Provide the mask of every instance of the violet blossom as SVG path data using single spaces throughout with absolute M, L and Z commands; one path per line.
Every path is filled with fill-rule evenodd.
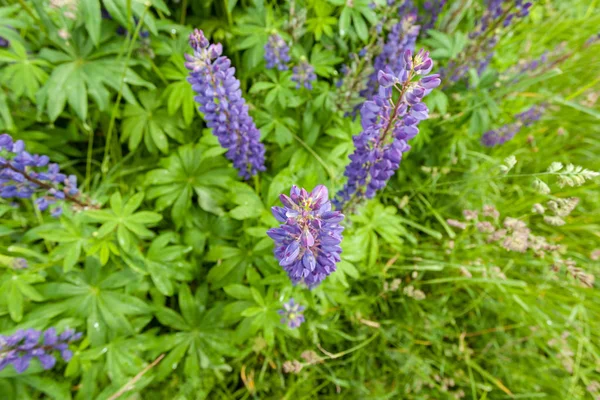
M 52 327 L 42 332 L 34 329 L 20 330 L 9 336 L 0 336 L 0 371 L 10 364 L 12 364 L 18 374 L 25 372 L 29 367 L 32 360 L 36 357 L 40 362 L 43 369 L 48 370 L 53 368 L 56 363 L 56 358 L 55 353 L 59 352 L 63 360 L 68 362 L 72 358 L 73 354 L 69 348 L 69 344 L 82 338 L 82 333 L 76 333 L 73 329 L 68 329 L 58 335 L 55 328 Z
M 266 63 L 266 68 L 269 69 L 276 68 L 281 71 L 284 71 L 288 69 L 287 63 L 290 61 L 289 51 L 289 47 L 283 38 L 277 34 L 273 34 L 269 36 L 267 44 L 263 47 L 265 52 L 264 56 Z
M 76 175 L 67 176 L 61 172 L 57 163 L 50 163 L 49 156 L 32 154 L 26 151 L 25 145 L 22 140 L 13 141 L 12 136 L 3 133 L 0 137 L 0 198 L 32 198 L 34 194 L 41 195 L 34 201 L 41 212 L 51 208 L 51 214 L 55 217 L 60 216 L 63 208 L 55 203 L 64 200 L 70 201 L 83 208 L 89 206 L 80 199 Z
M 438 75 L 427 75 L 433 69 L 433 61 L 429 57 L 429 53 L 422 50 L 413 57 L 410 50 L 406 50 L 402 57 L 404 67 L 396 74 L 390 68 L 378 71 L 379 93 L 370 100 L 364 103 L 361 109 L 361 120 L 363 131 L 354 137 L 355 151 L 349 157 L 351 161 L 344 174 L 348 179 L 343 189 L 337 193 L 334 203 L 338 211 L 353 207 L 362 200 L 373 198 L 377 191 L 385 187 L 388 181 L 398 168 L 403 154 L 410 149 L 408 142 L 420 132 L 417 126 L 420 121 L 428 118 L 428 108 L 422 101 L 425 96 L 441 83 Z M 395 101 L 394 90 L 399 91 L 399 97 Z
M 253 120 L 249 115 L 247 106 L 241 92 L 239 80 L 235 76 L 235 69 L 228 58 L 222 55 L 222 44 L 210 44 L 201 30 L 196 30 L 190 35 L 189 42 L 194 51 L 193 55 L 186 54 L 186 67 L 190 72 L 188 80 L 197 94 L 195 99 L 200 105 L 199 109 L 203 114 L 207 125 L 217 137 L 221 146 L 227 149 L 226 156 L 233 164 L 242 178 L 247 179 L 261 171 L 265 171 L 265 149 L 260 140 L 260 133 Z
M 272 207 L 272 212 L 276 219 L 283 223 L 279 228 L 271 228 L 267 233 L 275 242 L 275 256 L 294 284 L 303 282 L 310 288 L 317 286 L 329 275 L 336 270 L 336 263 L 340 261 L 342 234 L 343 228 L 339 223 L 344 219 L 344 215 L 338 211 L 332 211 L 327 188 L 322 185 L 317 185 L 310 194 L 304 189 L 300 189 L 294 185 L 290 192 L 290 196 L 280 195 L 280 199 L 285 207 Z
M 285 324 L 292 329 L 297 328 L 305 321 L 305 317 L 302 313 L 305 309 L 305 307 L 297 304 L 292 297 L 287 303 L 283 303 L 283 309 L 278 310 L 278 313 L 282 316 L 281 321 L 282 324 Z

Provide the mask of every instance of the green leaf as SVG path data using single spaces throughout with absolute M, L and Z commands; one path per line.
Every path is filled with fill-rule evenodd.
M 11 284 L 10 294 L 7 300 L 8 304 L 8 309 L 12 320 L 16 322 L 20 322 L 23 317 L 23 296 L 21 292 L 16 284 Z
M 224 291 L 230 296 L 237 299 L 244 300 L 248 300 L 252 298 L 252 294 L 249 288 L 240 284 L 231 284 L 223 287 Z
M 101 23 L 102 19 L 101 17 L 100 0 L 81 0 L 79 4 L 84 17 L 85 26 L 92 40 L 96 46 L 99 44 L 101 28 Z

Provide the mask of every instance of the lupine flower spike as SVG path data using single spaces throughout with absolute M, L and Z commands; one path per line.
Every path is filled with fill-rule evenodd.
M 416 24 L 417 16 L 415 12 L 410 12 L 397 23 L 392 28 L 383 47 L 382 52 L 374 59 L 374 72 L 370 75 L 367 87 L 361 92 L 361 96 L 368 100 L 378 93 L 378 72 L 387 68 L 391 69 L 392 73 L 398 75 L 403 71 L 405 66 L 404 59 L 404 54 L 407 50 L 414 51 L 416 40 L 420 31 L 420 26 Z
M 408 151 L 410 147 L 407 142 L 419 133 L 417 126 L 420 121 L 428 118 L 428 108 L 421 100 L 434 88 L 440 85 L 439 75 L 426 75 L 433 69 L 433 61 L 429 57 L 429 53 L 422 50 L 412 58 L 411 50 L 406 50 L 402 58 L 404 66 L 397 74 L 389 68 L 378 72 L 379 93 L 370 100 L 364 103 L 361 110 L 363 132 L 353 138 L 355 150 L 350 157 L 351 163 L 346 167 L 345 176 L 349 179 L 343 189 L 338 193 L 334 203 L 338 211 L 353 207 L 362 200 L 374 197 L 377 191 L 383 188 L 398 168 L 404 152 Z M 398 100 L 394 101 L 394 89 L 399 92 Z
M 298 89 L 304 87 L 309 90 L 312 90 L 313 86 L 312 84 L 317 78 L 317 77 L 314 71 L 314 67 L 308 63 L 305 59 L 302 59 L 299 64 L 293 67 L 293 72 L 292 81 L 296 82 L 296 88 Z
M 77 177 L 73 175 L 67 176 L 60 171 L 58 164 L 51 163 L 48 156 L 27 153 L 23 140 L 13 141 L 12 136 L 3 133 L 0 137 L 0 197 L 7 198 L 31 198 L 35 193 L 40 196 L 36 199 L 36 204 L 40 211 L 44 211 L 51 207 L 52 216 L 57 217 L 61 215 L 63 208 L 59 205 L 53 206 L 58 201 L 66 200 L 74 204 L 74 206 L 80 209 L 95 207 L 82 200 L 77 185 Z
M 189 42 L 194 51 L 193 55 L 186 54 L 186 67 L 190 72 L 188 79 L 197 95 L 195 99 L 200 105 L 199 109 L 204 115 L 207 124 L 218 138 L 221 146 L 227 149 L 226 156 L 233 164 L 242 178 L 247 179 L 261 171 L 265 171 L 265 149 L 260 140 L 260 133 L 253 120 L 249 115 L 247 106 L 241 92 L 239 80 L 235 78 L 235 69 L 228 58 L 222 55 L 222 44 L 210 44 L 202 31 L 197 29 L 190 35 Z
M 267 69 L 277 68 L 278 70 L 283 71 L 288 70 L 288 66 L 286 65 L 290 60 L 289 51 L 289 47 L 283 38 L 277 34 L 273 34 L 269 36 L 268 41 L 264 48 L 265 52 L 264 56 L 266 63 Z
M 10 364 L 13 365 L 17 373 L 22 373 L 28 369 L 33 358 L 37 358 L 46 371 L 54 367 L 56 363 L 55 353 L 59 352 L 64 361 L 68 361 L 72 358 L 73 354 L 69 348 L 69 344 L 80 339 L 83 333 L 76 333 L 73 329 L 68 329 L 59 335 L 57 335 L 55 328 L 52 327 L 43 332 L 33 329 L 19 330 L 11 336 L 0 336 L 0 371 Z
M 453 82 L 457 82 L 464 78 L 467 73 L 470 69 L 475 69 L 479 75 L 482 75 L 489 65 L 492 59 L 502 31 L 512 24 L 528 15 L 533 2 L 525 2 L 521 0 L 489 0 L 487 3 L 487 10 L 479 21 L 477 21 L 475 29 L 468 35 L 472 42 L 459 54 L 456 60 L 449 62 L 448 67 L 440 72 L 445 83 Z
M 279 228 L 270 229 L 267 233 L 275 242 L 275 256 L 294 284 L 303 282 L 310 288 L 317 286 L 329 275 L 336 270 L 336 263 L 340 261 L 342 234 L 343 228 L 339 223 L 344 219 L 344 215 L 338 211 L 331 211 L 331 204 L 328 198 L 328 189 L 322 185 L 318 185 L 310 193 L 293 185 L 289 197 L 283 194 L 279 198 L 285 207 L 272 207 L 273 214 L 277 220 L 283 223 Z
M 521 113 L 515 115 L 515 121 L 505 125 L 497 129 L 488 131 L 481 137 L 481 144 L 487 147 L 492 147 L 504 144 L 510 140 L 525 126 L 529 126 L 540 120 L 545 110 L 545 105 L 536 105 Z
M 302 313 L 306 307 L 297 304 L 292 297 L 288 303 L 283 303 L 283 308 L 277 312 L 282 316 L 281 323 L 286 324 L 291 328 L 296 328 L 300 326 L 305 320 L 304 316 Z

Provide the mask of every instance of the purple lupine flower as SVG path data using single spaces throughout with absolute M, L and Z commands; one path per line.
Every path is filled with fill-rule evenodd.
M 314 67 L 308 63 L 305 59 L 302 59 L 299 64 L 293 67 L 293 72 L 292 81 L 296 82 L 296 88 L 298 89 L 304 87 L 309 90 L 312 90 L 313 86 L 312 84 L 317 78 L 317 77 L 314 71 Z
M 33 358 L 38 358 L 43 368 L 48 370 L 54 367 L 56 363 L 55 353 L 59 351 L 64 361 L 69 361 L 73 355 L 69 348 L 69 344 L 80 339 L 83 335 L 70 329 L 65 330 L 60 336 L 57 336 L 56 329 L 52 327 L 43 332 L 34 329 L 20 330 L 9 336 L 4 336 L 0 335 L 0 371 L 11 364 L 19 374 L 27 370 Z
M 434 28 L 437 21 L 442 10 L 446 3 L 446 0 L 432 0 L 430 1 L 425 1 L 423 5 L 424 11 L 425 11 L 422 26 L 424 31 L 426 31 Z
M 327 276 L 336 270 L 336 263 L 340 261 L 342 234 L 343 228 L 339 223 L 344 219 L 344 215 L 338 211 L 331 211 L 331 204 L 328 198 L 328 189 L 322 185 L 316 186 L 310 194 L 304 189 L 300 189 L 294 185 L 291 190 L 289 197 L 283 194 L 279 198 L 285 207 L 272 207 L 272 212 L 276 219 L 283 223 L 279 228 L 271 228 L 267 233 L 275 242 L 275 256 L 294 284 L 304 282 L 309 288 L 313 288 L 323 281 Z
M 3 133 L 0 137 L 0 197 L 7 198 L 30 198 L 36 193 L 42 195 L 36 199 L 36 204 L 40 211 L 46 211 L 51 205 L 53 217 L 59 216 L 62 211 L 61 206 L 53 206 L 58 201 L 66 199 L 83 208 L 89 206 L 80 200 L 76 177 L 72 175 L 67 178 L 60 170 L 58 164 L 50 163 L 47 156 L 27 153 L 23 140 L 13 141 L 12 136 Z
M 208 127 L 212 128 L 213 133 L 218 139 L 221 146 L 227 149 L 226 156 L 233 164 L 242 178 L 247 179 L 261 171 L 265 171 L 265 149 L 260 140 L 260 133 L 248 112 L 248 108 L 242 95 L 239 80 L 235 78 L 235 69 L 228 58 L 222 55 L 222 47 L 220 43 L 210 44 L 202 31 L 196 29 L 190 36 L 189 42 L 194 51 L 193 55 L 185 54 L 187 61 L 185 65 L 190 72 L 188 79 L 197 95 L 195 99 L 200 105 L 199 110 L 204 114 L 204 118 Z
M 277 68 L 278 70 L 283 71 L 288 70 L 288 66 L 286 65 L 290 60 L 289 51 L 289 47 L 283 38 L 277 34 L 273 34 L 269 36 L 267 44 L 264 47 L 265 54 L 264 55 L 267 69 Z
M 278 313 L 282 316 L 281 323 L 286 324 L 291 328 L 298 328 L 305 320 L 304 316 L 302 313 L 305 309 L 305 307 L 300 305 L 293 300 L 291 297 L 288 303 L 283 303 L 283 309 L 278 310 Z
M 378 72 L 387 68 L 390 68 L 394 74 L 399 75 L 405 68 L 404 54 L 406 50 L 414 51 L 416 40 L 420 31 L 420 26 L 416 25 L 417 13 L 410 12 L 402 17 L 400 21 L 394 25 L 388 35 L 382 51 L 374 60 L 374 71 L 370 76 L 366 88 L 360 93 L 362 97 L 369 100 L 378 93 Z
M 390 68 L 378 71 L 379 93 L 370 100 L 365 102 L 361 109 L 361 120 L 363 131 L 353 138 L 355 149 L 354 153 L 349 157 L 351 161 L 343 174 L 349 179 L 343 189 L 337 193 L 334 203 L 338 211 L 353 206 L 362 200 L 373 198 L 378 190 L 382 189 L 398 168 L 403 154 L 410 149 L 408 141 L 416 136 L 419 131 L 417 127 L 418 123 L 428 117 L 428 110 L 422 98 L 441 83 L 438 75 L 423 76 L 431 71 L 433 64 L 428 52 L 421 50 L 413 58 L 409 49 L 401 57 L 405 66 L 397 73 Z M 399 90 L 400 96 L 394 103 L 394 90 Z
M 524 2 L 521 0 L 487 0 L 487 8 L 481 19 L 478 20 L 473 31 L 469 33 L 470 43 L 460 54 L 456 60 L 451 60 L 448 64 L 448 66 L 440 71 L 442 78 L 445 82 L 452 82 L 456 83 L 464 78 L 470 69 L 475 69 L 480 76 L 483 74 L 489 65 L 494 55 L 496 46 L 503 30 L 518 20 L 527 16 L 532 5 L 532 2 Z
M 7 39 L 1 36 L 0 37 L 0 48 L 6 48 L 10 46 L 10 41 Z
M 487 147 L 492 147 L 503 144 L 510 140 L 520 131 L 523 126 L 529 126 L 540 120 L 545 110 L 545 104 L 534 106 L 525 111 L 514 116 L 515 121 L 504 125 L 497 129 L 488 131 L 481 137 L 481 144 Z

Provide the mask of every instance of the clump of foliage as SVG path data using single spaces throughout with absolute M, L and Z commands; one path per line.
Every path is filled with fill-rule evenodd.
M 598 190 L 600 163 L 599 41 L 600 6 L 594 2 L 546 0 L 526 1 L 295 0 L 271 2 L 261 0 L 139 1 L 106 0 L 0 1 L 0 398 L 5 399 L 92 399 L 403 398 L 407 399 L 594 398 L 600 397 L 600 299 L 596 277 L 600 271 L 600 194 Z

